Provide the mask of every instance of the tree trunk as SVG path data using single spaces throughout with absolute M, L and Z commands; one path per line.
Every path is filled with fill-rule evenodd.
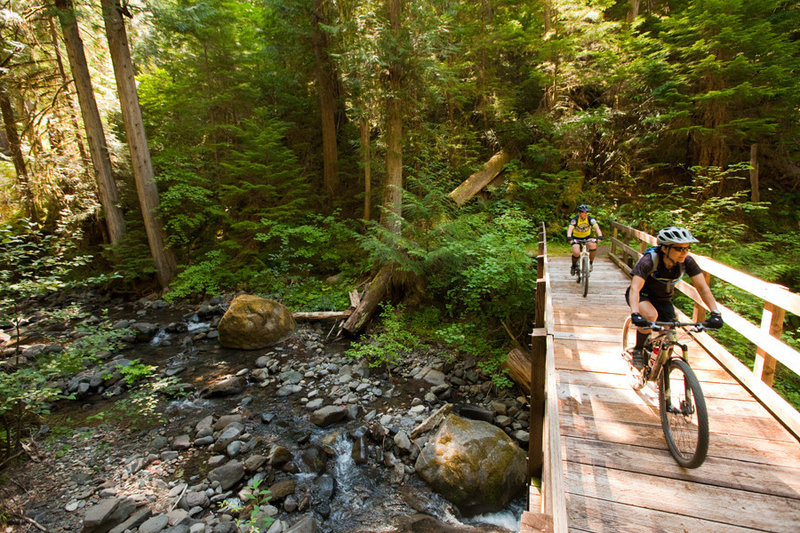
M 364 209 L 363 220 L 367 221 L 370 220 L 371 206 L 371 158 L 369 122 L 366 118 L 362 118 L 360 122 L 361 158 L 364 171 Z
M 751 168 L 750 172 L 751 194 L 751 202 L 760 202 L 759 175 L 759 170 L 757 154 L 758 154 L 758 144 L 752 143 L 750 149 L 750 164 Z
M 163 288 L 167 288 L 177 271 L 176 261 L 172 251 L 166 248 L 163 226 L 158 216 L 159 198 L 143 124 L 126 32 L 119 0 L 102 0 L 101 2 L 106 32 L 120 99 L 123 120 L 132 162 L 132 167 L 150 250 L 156 266 L 158 281 Z
M 92 161 L 95 171 L 100 202 L 104 212 L 111 244 L 117 244 L 125 231 L 124 219 L 119 203 L 119 194 L 115 183 L 101 120 L 94 95 L 83 45 L 78 28 L 72 0 L 55 0 L 66 48 L 84 122 Z
M 550 32 L 552 28 L 553 10 L 552 4 L 552 0 L 544 0 L 543 18 L 544 20 L 544 33 L 546 34 Z
M 631 22 L 633 22 L 637 17 L 639 12 L 640 4 L 640 0 L 631 0 L 630 21 Z
M 370 283 L 365 293 L 363 298 L 341 328 L 353 336 L 361 331 L 384 297 L 386 293 L 393 274 L 393 265 L 386 265 L 379 271 Z
M 25 216 L 34 221 L 38 220 L 38 215 L 32 190 L 31 189 L 16 123 L 15 114 L 10 99 L 3 83 L 0 83 L 0 108 L 4 125 L 9 148 L 15 169 Z
M 383 210 L 381 216 L 381 224 L 395 234 L 401 234 L 402 200 L 403 179 L 402 170 L 402 112 L 400 94 L 402 67 L 398 60 L 394 60 L 389 66 L 388 94 L 386 102 L 386 176 L 383 192 Z M 402 0 L 386 0 L 389 19 L 389 29 L 393 37 L 395 53 L 399 47 Z M 397 58 L 396 53 L 391 54 Z
M 338 191 L 338 157 L 336 127 L 335 117 L 338 94 L 337 78 L 328 51 L 328 40 L 326 32 L 319 26 L 328 22 L 328 18 L 325 13 L 325 0 L 314 0 L 312 12 L 312 45 L 315 57 L 317 82 L 320 103 L 323 151 L 323 182 L 326 193 L 332 198 Z
M 509 376 L 513 381 L 522 387 L 524 391 L 531 392 L 531 355 L 518 348 L 515 348 L 507 354 L 505 361 L 503 362 L 502 367 L 508 370 Z
M 345 311 L 329 311 L 307 312 L 293 312 L 292 315 L 295 320 L 315 320 L 336 319 L 347 318 L 352 315 L 352 310 L 347 310 Z
M 80 127 L 77 114 L 74 105 L 72 93 L 69 89 L 69 81 L 65 70 L 59 45 L 56 27 L 52 17 L 48 17 L 48 22 L 52 38 L 58 72 L 63 84 L 68 113 L 73 127 L 76 143 L 87 177 L 91 180 L 90 166 L 91 168 L 91 161 L 86 151 L 83 140 L 80 133 Z
M 452 199 L 460 206 L 462 205 L 492 181 L 502 170 L 505 164 L 515 157 L 517 153 L 513 150 L 504 148 L 492 156 L 480 171 L 475 172 L 448 195 Z

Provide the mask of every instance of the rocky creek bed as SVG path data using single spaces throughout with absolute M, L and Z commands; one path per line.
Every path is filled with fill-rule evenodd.
M 219 345 L 216 328 L 231 299 L 217 298 L 195 306 L 170 306 L 160 300 L 143 298 L 132 303 L 88 293 L 79 298 L 51 298 L 40 305 L 109 309 L 113 327 L 133 330 L 121 349 L 100 355 L 99 363 L 59 385 L 77 398 L 58 402 L 34 436 L 26 460 L 5 466 L 0 494 L 9 532 L 58 531 L 169 533 L 233 533 L 254 524 L 271 533 L 331 532 L 515 531 L 525 503 L 524 491 L 517 491 L 504 510 L 467 517 L 422 480 L 415 467 L 432 430 L 425 425 L 450 412 L 470 420 L 480 420 L 502 430 L 501 436 L 519 447 L 527 446 L 527 404 L 516 388 L 499 392 L 473 360 L 452 358 L 446 351 L 432 349 L 411 355 L 389 374 L 343 355 L 348 342 L 331 339 L 332 322 L 302 323 L 284 339 L 262 350 L 230 350 Z M 79 335 L 76 321 L 39 322 L 40 313 L 30 311 L 19 343 L 26 358 L 48 350 L 56 351 Z M 154 396 L 131 399 L 118 367 L 135 360 L 154 366 L 156 377 L 177 376 L 184 394 L 168 402 Z M 11 330 L 0 335 L 4 360 L 17 350 Z M 254 484 L 270 491 L 269 502 L 250 499 Z M 114 409 L 115 402 L 128 397 L 132 411 Z M 132 420 L 149 411 L 156 422 Z M 80 323 L 100 321 L 93 316 Z

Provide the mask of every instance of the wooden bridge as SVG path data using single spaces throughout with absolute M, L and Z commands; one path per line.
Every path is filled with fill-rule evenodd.
M 709 278 L 712 272 L 726 282 L 740 285 L 766 302 L 761 328 L 722 308 L 727 327 L 734 327 L 751 340 L 758 351 L 754 372 L 742 364 L 704 332 L 689 338 L 690 362 L 700 380 L 709 412 L 710 442 L 707 460 L 697 469 L 682 469 L 669 454 L 660 423 L 657 392 L 651 384 L 637 392 L 632 389 L 621 353 L 622 324 L 630 312 L 623 295 L 629 283 L 629 266 L 654 239 L 634 229 L 615 225 L 611 253 L 601 253 L 595 261 L 587 298 L 582 298 L 574 278 L 569 275 L 570 257 L 547 257 L 546 239 L 540 244 L 537 325 L 532 337 L 530 470 L 532 475 L 529 509 L 522 517 L 520 531 L 631 532 L 736 532 L 765 531 L 800 532 L 800 414 L 770 388 L 776 360 L 798 373 L 800 354 L 778 340 L 785 310 L 799 315 L 800 296 L 700 257 L 699 262 Z M 678 287 L 699 302 L 692 286 L 683 283 Z M 693 319 L 702 321 L 705 310 L 696 302 Z

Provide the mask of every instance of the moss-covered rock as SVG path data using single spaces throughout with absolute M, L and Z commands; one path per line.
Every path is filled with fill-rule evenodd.
M 466 515 L 500 511 L 524 488 L 527 477 L 527 464 L 525 452 L 499 428 L 486 422 L 467 419 L 451 414 L 446 419 L 436 434 L 425 446 L 418 457 L 415 466 L 417 472 L 434 490 L 453 503 Z
M 234 299 L 218 324 L 219 341 L 224 347 L 249 350 L 263 348 L 281 339 L 297 326 L 290 310 L 278 302 L 251 295 L 240 295 Z

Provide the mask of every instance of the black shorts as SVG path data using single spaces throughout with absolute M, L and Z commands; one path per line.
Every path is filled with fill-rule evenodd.
M 676 317 L 675 310 L 671 300 L 652 300 L 645 294 L 640 292 L 640 301 L 647 301 L 654 306 L 658 313 L 657 320 L 666 322 L 671 321 L 675 321 Z M 630 287 L 627 287 L 625 295 L 626 303 L 630 305 L 629 297 Z

